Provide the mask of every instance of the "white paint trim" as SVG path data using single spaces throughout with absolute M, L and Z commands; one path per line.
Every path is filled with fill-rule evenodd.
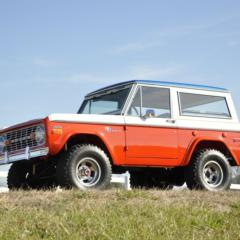
M 201 119 L 195 119 L 197 120 L 190 118 L 192 119 L 185 119 L 177 120 L 177 127 L 181 129 L 207 130 L 224 131 L 229 131 L 240 132 L 240 124 L 238 123 L 231 122 L 221 121 L 208 121 Z
M 171 108 L 172 114 L 172 119 L 176 120 L 177 119 L 179 114 L 178 101 L 177 92 L 175 88 L 171 88 L 171 98 L 172 104 L 171 106 L 172 110 Z
M 179 88 L 175 88 L 175 94 L 178 95 L 178 93 L 185 93 L 198 94 L 212 96 L 217 96 L 226 98 L 227 104 L 231 115 L 231 119 L 227 119 L 228 122 L 239 122 L 239 121 L 235 108 L 232 98 L 231 94 L 227 92 L 217 92 L 211 91 L 211 92 L 204 90 L 189 89 Z M 181 116 L 179 106 L 179 100 L 177 99 L 176 103 L 174 106 L 177 108 L 178 114 L 177 118 L 179 119 L 187 117 L 185 116 Z M 215 121 L 223 121 L 223 119 L 218 118 L 220 119 L 215 118 Z M 209 119 L 211 118 L 198 117 L 196 118 L 203 119 Z M 194 117 L 190 116 L 191 119 L 197 117 Z
M 175 128 L 177 127 L 176 123 L 174 123 L 170 121 L 168 121 L 172 119 L 164 118 L 149 118 L 145 119 L 143 118 L 131 116 L 124 116 L 126 125 L 135 126 L 155 127 L 162 127 L 171 128 Z
M 124 115 L 124 112 L 125 114 L 128 110 L 133 98 L 134 95 L 135 97 L 136 88 L 137 90 L 137 86 L 138 85 L 134 84 L 133 85 L 126 100 L 123 108 L 122 109 L 121 115 Z
M 145 119 L 138 117 L 129 116 L 105 115 L 98 115 L 76 114 L 53 114 L 49 116 L 49 121 L 60 122 L 82 123 L 91 124 L 100 124 L 123 125 L 139 126 L 158 127 L 178 128 L 191 129 L 209 130 L 228 131 L 235 131 L 240 132 L 240 124 L 227 120 L 210 119 L 202 118 L 198 118 L 190 117 L 180 118 L 174 123 L 168 120 L 172 119 L 162 118 L 151 118 Z
M 211 91 L 199 89 L 194 89 L 184 88 L 178 87 L 174 87 L 172 88 L 176 90 L 176 92 L 188 93 L 199 94 L 205 95 L 216 96 L 220 96 L 225 97 L 230 95 L 230 93 L 229 92 L 225 92 Z
M 185 129 L 204 130 L 225 131 L 235 131 L 240 132 L 240 124 L 238 123 L 227 122 L 221 121 L 223 122 L 209 121 L 197 120 L 193 119 L 189 120 L 176 120 L 175 123 L 170 121 L 172 120 L 170 119 L 150 118 L 146 120 L 138 117 L 134 117 L 126 116 L 125 119 L 126 124 L 132 126 L 136 126 L 155 127 L 159 127 L 174 128 Z
M 138 91 L 138 89 L 139 89 L 137 84 L 135 84 L 135 85 L 132 92 L 131 93 L 131 97 L 129 99 L 129 101 L 128 101 L 126 106 L 123 112 L 124 113 L 122 114 L 127 116 L 128 112 L 135 97 Z
M 124 125 L 124 117 L 120 115 L 104 115 L 86 114 L 53 114 L 48 117 L 50 121 L 55 122 L 65 122 L 93 124 L 105 124 L 120 125 Z

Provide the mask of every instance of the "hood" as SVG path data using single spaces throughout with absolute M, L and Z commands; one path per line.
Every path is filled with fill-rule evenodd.
M 26 126 L 30 126 L 35 124 L 40 123 L 44 121 L 44 119 L 35 119 L 33 120 L 32 120 L 21 123 L 11 126 L 0 129 L 0 133 L 6 132 L 16 129 L 21 128 Z

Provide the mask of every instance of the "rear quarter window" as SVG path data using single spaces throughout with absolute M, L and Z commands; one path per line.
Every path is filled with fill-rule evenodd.
M 221 96 L 215 96 L 198 94 L 186 93 L 179 93 L 180 111 L 180 115 L 183 116 L 203 117 L 216 118 L 231 118 L 231 115 L 228 107 L 226 98 Z

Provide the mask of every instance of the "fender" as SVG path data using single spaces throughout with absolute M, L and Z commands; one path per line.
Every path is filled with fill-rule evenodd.
M 70 139 L 75 137 L 87 135 L 90 137 L 95 137 L 99 139 L 98 141 L 102 142 L 102 143 L 106 149 L 109 154 L 111 159 L 110 159 L 113 164 L 114 162 L 114 165 L 119 165 L 119 163 L 117 161 L 118 159 L 116 155 L 117 155 L 114 150 L 113 146 L 108 142 L 106 136 L 104 134 L 96 132 L 89 134 L 91 133 L 87 133 L 80 132 L 69 135 L 68 134 L 68 138 L 67 138 L 65 143 L 62 147 L 61 150 L 67 142 L 69 142 Z
M 225 147 L 229 152 L 232 156 L 236 164 L 236 160 L 237 158 L 234 152 L 230 150 L 225 142 L 220 138 L 195 138 L 189 145 L 186 151 L 185 155 L 181 164 L 183 166 L 187 166 L 189 163 L 195 150 L 200 143 L 204 142 L 219 143 L 224 145 Z
M 49 150 L 50 155 L 55 155 L 59 153 L 63 149 L 65 145 L 72 137 L 77 136 L 85 135 L 94 136 L 101 140 L 110 155 L 112 161 L 114 165 L 118 165 L 124 162 L 125 156 L 124 148 L 125 146 L 125 134 L 123 126 L 113 126 L 118 130 L 115 132 L 110 132 L 106 131 L 106 125 L 96 124 L 87 124 L 71 123 L 71 124 L 63 122 L 53 122 L 47 121 Z

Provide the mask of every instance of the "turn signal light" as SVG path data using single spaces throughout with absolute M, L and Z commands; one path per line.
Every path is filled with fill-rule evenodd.
M 62 127 L 57 126 L 53 126 L 52 131 L 52 133 L 58 135 L 62 135 L 63 134 L 63 130 Z

